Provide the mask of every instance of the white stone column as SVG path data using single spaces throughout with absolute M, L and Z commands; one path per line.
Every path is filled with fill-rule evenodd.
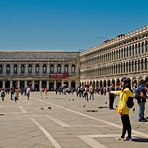
M 115 90 L 117 85 L 117 83 L 116 85 L 117 80 L 115 80 Z
M 35 74 L 35 64 L 32 64 L 32 72 L 34 76 Z
M 77 82 L 76 80 L 76 88 L 80 85 L 78 80 Z
M 39 65 L 39 73 L 42 74 L 43 74 L 43 64 L 41 62 Z
M 50 66 L 47 62 L 47 74 L 51 73 L 50 72 L 50 70 L 49 66 Z
M 17 69 L 19 76 L 21 73 L 21 64 L 18 64 L 18 71 Z
M 12 88 L 12 79 L 10 82 L 10 88 Z
M 5 90 L 5 82 L 4 80 L 2 85 L 4 86 L 2 86 Z
M 68 65 L 68 73 L 71 74 L 72 64 L 70 62 Z
M 56 88 L 56 79 L 54 82 L 54 91 Z
M 25 88 L 27 88 L 27 81 L 25 79 Z
M 39 89 L 43 88 L 42 87 L 42 81 L 40 79 L 39 84 Z
M 47 83 L 47 89 L 49 89 L 49 81 L 45 82 Z
M 17 88 L 20 89 L 20 80 L 18 80 L 17 84 Z
M 61 73 L 62 73 L 66 72 L 64 70 L 65 64 L 63 62 L 61 65 Z
M 13 74 L 13 68 L 14 64 L 10 64 L 10 73 Z
M 62 87 L 64 85 L 64 81 L 62 79 Z
M 6 64 L 4 62 L 3 67 L 3 73 L 6 74 Z
M 25 73 L 28 74 L 28 64 L 25 64 Z
M 57 73 L 57 64 L 55 62 L 54 67 L 54 73 Z
M 33 79 L 32 82 L 32 88 L 34 91 L 35 86 L 34 88 L 35 83 Z
M 71 80 L 69 80 L 68 82 L 68 86 L 70 89 L 71 85 Z

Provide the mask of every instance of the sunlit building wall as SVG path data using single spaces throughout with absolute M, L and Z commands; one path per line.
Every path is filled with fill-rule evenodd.
M 0 88 L 10 88 L 12 87 L 25 88 L 28 86 L 32 87 L 33 90 L 40 90 L 38 89 L 47 87 L 49 90 L 53 90 L 65 84 L 68 86 L 66 87 L 71 87 L 76 88 L 79 84 L 79 67 L 80 69 L 79 60 L 79 52 L 64 52 L 32 51 L 1 51 L 0 54 Z
M 148 26 L 145 26 L 127 34 L 121 34 L 114 38 L 109 40 L 104 41 L 103 43 L 93 48 L 91 48 L 80 53 L 80 81 L 83 85 L 92 83 L 95 87 L 110 87 L 112 83 L 113 84 L 117 87 L 120 85 L 120 81 L 122 77 L 126 76 L 131 78 L 132 84 L 132 85 L 137 84 L 137 82 L 141 79 L 146 79 L 147 82 L 148 80 Z

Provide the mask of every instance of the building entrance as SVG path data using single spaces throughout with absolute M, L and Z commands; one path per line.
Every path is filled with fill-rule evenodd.
M 39 91 L 40 90 L 39 85 L 39 81 L 35 81 L 35 88 L 34 86 L 35 91 Z
M 5 84 L 5 88 L 10 88 L 10 81 L 6 81 Z
M 49 91 L 53 91 L 54 89 L 54 82 L 49 82 Z

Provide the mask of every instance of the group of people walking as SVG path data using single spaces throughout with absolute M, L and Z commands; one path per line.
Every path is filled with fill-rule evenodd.
M 7 88 L 6 91 L 4 88 L 0 89 L 0 96 L 2 99 L 3 102 L 5 99 L 6 94 L 8 94 L 8 96 L 10 91 L 10 101 L 11 100 L 17 102 L 17 101 L 19 98 L 20 94 L 23 94 L 21 90 L 20 90 L 16 87 L 12 87 L 9 92 L 8 90 L 7 92 Z M 29 101 L 30 95 L 31 88 L 29 87 L 27 87 L 24 93 L 24 95 L 28 96 L 27 97 L 27 101 L 28 99 Z

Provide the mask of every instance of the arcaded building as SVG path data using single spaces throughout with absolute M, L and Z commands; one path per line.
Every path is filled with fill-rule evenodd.
M 40 90 L 38 89 L 47 87 L 49 90 L 53 90 L 63 85 L 65 83 L 67 87 L 71 87 L 76 88 L 79 84 L 80 80 L 79 79 L 80 64 L 79 63 L 79 52 L 65 52 L 59 51 L 55 52 L 45 51 L 0 51 L 0 88 L 9 88 L 13 87 L 24 88 L 28 86 L 32 87 L 33 90 Z
M 110 87 L 112 83 L 113 84 L 117 87 L 120 85 L 120 81 L 122 77 L 127 76 L 131 78 L 132 84 L 132 85 L 137 84 L 138 81 L 143 78 L 144 79 L 148 82 L 148 26 L 145 26 L 127 34 L 121 34 L 114 38 L 109 40 L 104 41 L 103 43 L 93 48 L 91 48 L 80 53 L 80 81 L 82 85 L 88 84 L 92 84 L 96 87 Z
M 93 48 L 88 49 L 80 53 L 78 52 L 63 52 L 59 51 L 55 52 L 47 51 L 0 51 L 0 88 L 9 88 L 13 86 L 20 88 L 24 88 L 30 85 L 34 90 L 38 90 L 41 88 L 46 87 L 50 90 L 53 90 L 65 84 L 69 87 L 77 88 L 79 85 L 92 84 L 96 87 L 110 87 L 113 83 L 116 88 L 120 86 L 120 82 L 121 78 L 125 76 L 130 77 L 133 86 L 135 84 L 141 79 L 146 79 L 148 87 L 148 26 L 143 27 L 126 34 L 121 34 L 114 38 L 109 40 L 107 40 Z

